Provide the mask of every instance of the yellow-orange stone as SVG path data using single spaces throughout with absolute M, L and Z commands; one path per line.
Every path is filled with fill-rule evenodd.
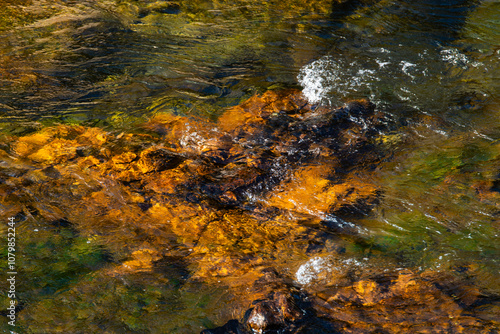
M 50 163 L 58 162 L 62 162 L 76 157 L 76 141 L 56 138 L 50 141 L 41 148 L 32 154 L 29 155 L 28 158 L 35 161 Z
M 228 109 L 219 119 L 218 125 L 223 131 L 230 132 L 236 130 L 241 130 L 248 131 L 250 127 L 257 127 L 265 122 L 264 118 L 269 116 L 274 113 L 277 113 L 282 111 L 286 112 L 299 111 L 302 113 L 310 110 L 308 107 L 301 109 L 306 103 L 302 96 L 300 91 L 291 89 L 292 90 L 268 91 L 261 96 L 256 95 L 250 98 L 246 101 L 237 106 Z
M 161 257 L 158 252 L 158 251 L 150 249 L 139 249 L 141 250 L 134 251 L 131 256 L 133 258 L 122 263 L 122 265 L 124 270 L 135 271 L 150 271 L 153 266 L 153 262 L 159 260 Z
M 289 179 L 285 181 L 268 195 L 267 204 L 289 210 L 316 215 L 335 211 L 346 205 L 354 205 L 360 200 L 375 196 L 377 189 L 373 185 L 354 179 L 345 180 L 341 183 L 335 184 L 326 178 L 331 172 L 329 168 L 322 165 L 318 165 L 299 168 Z

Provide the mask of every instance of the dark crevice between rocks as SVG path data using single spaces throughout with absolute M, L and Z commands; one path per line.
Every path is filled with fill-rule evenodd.
M 200 334 L 251 334 L 255 333 L 270 334 L 329 333 L 333 334 L 340 333 L 334 323 L 324 319 L 317 315 L 307 295 L 303 292 L 295 287 L 292 282 L 282 277 L 273 268 L 263 269 L 263 276 L 254 283 L 254 289 L 262 291 L 270 291 L 264 298 L 253 301 L 251 307 L 246 311 L 241 319 L 232 319 L 222 326 L 216 328 L 203 330 Z

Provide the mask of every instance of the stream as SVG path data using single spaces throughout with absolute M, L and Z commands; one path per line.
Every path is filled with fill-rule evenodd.
M 295 0 L 165 0 L 4 0 L 0 10 L 0 199 L 1 330 L 6 333 L 223 333 L 500 333 L 500 3 L 493 0 L 313 0 L 306 2 Z

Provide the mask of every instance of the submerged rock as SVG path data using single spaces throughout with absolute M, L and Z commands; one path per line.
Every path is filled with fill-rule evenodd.
M 318 233 L 311 226 L 318 226 L 323 216 L 337 212 L 342 208 L 372 201 L 377 197 L 377 189 L 361 180 L 348 178 L 342 169 L 362 162 L 368 164 L 377 158 L 362 151 L 372 150 L 372 137 L 381 123 L 373 105 L 367 102 L 356 102 L 338 109 L 319 107 L 308 104 L 296 89 L 266 92 L 230 109 L 215 123 L 199 119 L 163 114 L 158 114 L 145 124 L 146 134 L 112 134 L 96 128 L 59 125 L 17 138 L 12 138 L 9 163 L 21 166 L 22 173 L 6 177 L 17 189 L 24 201 L 32 202 L 40 216 L 49 221 L 67 219 L 83 236 L 98 236 L 121 265 L 114 272 L 121 275 L 152 270 L 163 256 L 184 256 L 193 279 L 211 282 L 223 279 L 228 286 L 239 287 L 234 278 L 251 273 L 248 277 L 259 277 L 260 268 L 272 266 L 281 253 L 285 259 L 292 243 L 302 253 L 307 252 L 309 240 Z M 267 309 L 282 309 L 287 301 L 281 297 L 267 304 L 256 304 L 255 319 Z M 288 315 L 280 314 L 281 322 L 295 312 L 291 308 Z M 32 194 L 47 201 L 34 201 Z M 301 221 L 310 221 L 310 226 L 304 226 Z M 247 296 L 243 301 L 252 302 Z
M 139 168 L 142 173 L 155 172 L 159 172 L 177 167 L 184 159 L 180 156 L 171 151 L 164 148 L 150 148 L 140 153 L 141 154 L 140 158 L 137 164 Z
M 295 326 L 304 316 L 305 311 L 300 309 L 295 299 L 288 293 L 280 291 L 276 291 L 266 300 L 256 302 L 253 308 L 249 311 L 246 323 L 254 332 L 261 333 L 271 330 L 279 331 L 289 327 Z
M 421 333 L 430 332 L 436 333 L 457 332 L 474 332 L 487 333 L 496 327 L 494 322 L 483 321 L 473 316 L 459 305 L 454 298 L 438 288 L 428 275 L 420 275 L 408 270 L 403 270 L 396 272 L 370 272 L 366 272 L 359 278 L 349 285 L 315 293 L 311 300 L 318 315 L 328 319 L 336 324 L 341 333 L 372 333 L 383 332 L 392 333 L 415 332 Z
M 355 333 L 410 331 L 414 328 L 430 329 L 434 310 L 440 322 L 452 316 L 459 322 L 447 326 L 452 329 L 473 328 L 480 320 L 467 318 L 454 300 L 416 274 L 397 273 L 391 276 L 364 275 L 357 263 L 336 259 L 334 246 L 328 245 L 356 235 L 359 230 L 339 216 L 366 214 L 377 202 L 381 190 L 367 180 L 374 166 L 382 156 L 375 143 L 384 122 L 371 103 L 357 100 L 337 109 L 308 105 L 297 90 L 267 92 L 230 109 L 215 123 L 204 120 L 161 114 L 154 117 L 142 128 L 149 133 L 115 135 L 96 128 L 60 125 L 17 138 L 10 138 L 1 153 L 2 157 L 0 192 L 7 195 L 0 203 L 11 212 L 19 212 L 41 224 L 57 221 L 68 222 L 82 237 L 100 241 L 114 262 L 98 273 L 104 277 L 125 279 L 134 275 L 160 276 L 166 259 L 181 263 L 186 273 L 184 280 L 225 286 L 232 295 L 231 307 L 241 312 L 240 317 L 206 333 L 334 333 L 338 331 Z M 289 265 L 309 258 L 292 278 Z M 289 279 L 276 273 L 288 272 Z M 406 314 L 401 305 L 408 309 L 411 314 Z M 319 253 L 329 247 L 324 256 Z
M 244 316 L 239 320 L 234 319 L 229 321 L 223 326 L 212 329 L 208 329 L 201 332 L 203 334 L 228 333 L 299 333 L 302 328 L 307 327 L 308 323 L 314 318 L 314 313 L 306 296 L 295 287 L 288 282 L 275 271 L 271 269 L 266 269 L 261 272 L 262 276 L 253 283 L 249 289 L 249 293 L 258 298 L 253 301 L 250 308 L 246 311 Z
M 346 170 L 357 169 L 365 171 L 381 157 L 376 151 L 374 137 L 383 127 L 382 117 L 375 110 L 374 105 L 366 101 L 354 101 L 341 108 L 318 107 L 307 103 L 299 91 L 295 90 L 268 91 L 261 96 L 255 96 L 240 105 L 229 109 L 219 119 L 216 125 L 202 120 L 164 114 L 156 115 L 144 127 L 163 136 L 164 144 L 139 153 L 141 157 L 137 164 L 141 173 L 159 172 L 166 169 L 173 169 L 183 161 L 188 163 L 182 166 L 183 172 L 190 175 L 190 182 L 178 185 L 177 191 L 202 199 L 208 198 L 223 206 L 240 207 L 247 205 L 273 206 L 284 210 L 321 216 L 335 212 L 367 211 L 378 195 L 377 189 L 364 180 L 348 178 Z M 153 152 L 162 153 L 152 164 L 164 164 L 154 167 L 144 161 L 147 156 L 151 161 Z
M 452 332 L 475 333 L 493 333 L 498 329 L 498 322 L 493 319 L 484 318 L 480 312 L 481 307 L 471 305 L 480 304 L 481 294 L 471 286 L 456 279 L 445 278 L 438 273 L 429 272 L 420 274 L 407 270 L 385 270 L 365 268 L 365 271 L 348 280 L 332 281 L 315 290 L 306 288 L 300 291 L 293 287 L 274 287 L 275 291 L 263 299 L 256 300 L 241 320 L 232 319 L 225 326 L 202 331 L 201 334 L 226 333 L 354 333 L 445 333 Z M 468 302 L 467 306 L 459 303 L 455 294 L 459 291 L 468 291 L 464 300 Z M 447 282 L 454 287 L 442 286 L 440 282 Z
M 298 168 L 288 180 L 285 180 L 270 193 L 267 199 L 268 203 L 273 206 L 299 212 L 320 215 L 337 212 L 342 208 L 346 209 L 347 206 L 365 205 L 376 200 L 378 191 L 376 187 L 353 178 L 340 183 L 334 182 L 327 178 L 335 173 L 328 171 L 326 166 L 317 166 Z
M 320 215 L 339 210 L 341 206 L 354 205 L 363 201 L 368 197 L 373 199 L 377 197 L 376 189 L 365 182 L 348 180 L 344 186 L 339 186 L 346 174 L 336 172 L 361 165 L 367 166 L 378 159 L 373 146 L 373 137 L 382 127 L 381 116 L 376 113 L 373 105 L 365 101 L 355 101 L 342 108 L 335 109 L 322 107 L 316 107 L 307 103 L 298 91 L 290 90 L 277 92 L 267 92 L 261 97 L 254 97 L 242 104 L 229 110 L 219 118 L 219 127 L 224 131 L 224 137 L 233 139 L 224 141 L 226 155 L 218 154 L 219 158 L 210 178 L 228 180 L 223 184 L 214 183 L 200 190 L 210 196 L 221 197 L 225 194 L 244 202 L 256 198 L 267 205 Z

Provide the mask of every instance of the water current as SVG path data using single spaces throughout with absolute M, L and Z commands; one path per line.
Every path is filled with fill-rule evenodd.
M 181 1 L 127 0 L 3 0 L 0 10 L 0 226 L 2 331 L 8 333 L 224 333 L 288 333 L 500 333 L 500 3 L 493 0 L 325 0 L 297 1 L 203 0 Z M 9 218 L 15 222 L 15 248 L 8 244 Z M 15 268 L 15 285 L 8 279 Z

